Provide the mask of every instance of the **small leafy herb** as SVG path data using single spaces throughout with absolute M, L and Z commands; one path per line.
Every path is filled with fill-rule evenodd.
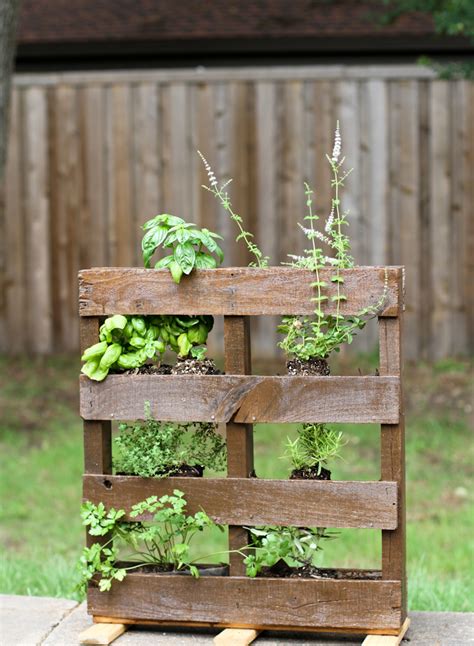
M 206 229 L 198 229 L 194 224 L 186 222 L 181 218 L 168 214 L 160 214 L 149 220 L 142 226 L 146 232 L 142 240 L 143 259 L 145 267 L 150 267 L 150 260 L 157 249 L 161 247 L 171 252 L 156 263 L 154 268 L 168 268 L 174 280 L 178 285 L 183 275 L 189 275 L 194 268 L 202 269 L 214 268 L 221 264 L 224 258 L 222 250 L 217 243 L 215 239 L 223 239 L 219 235 Z
M 254 548 L 251 553 L 247 554 L 244 560 L 247 576 L 254 577 L 265 567 L 272 567 L 281 560 L 291 567 L 304 567 L 312 564 L 316 552 L 322 549 L 320 545 L 321 540 L 334 537 L 321 528 L 308 528 L 266 526 L 262 527 L 247 527 L 252 539 L 249 547 Z
M 109 538 L 104 544 L 96 543 L 83 550 L 78 566 L 80 577 L 79 589 L 84 592 L 89 581 L 96 575 L 99 580 L 99 590 L 104 591 L 110 590 L 113 580 L 122 581 L 129 571 L 149 564 L 158 565 L 166 569 L 182 570 L 187 568 L 194 577 L 199 577 L 199 570 L 194 564 L 198 559 L 190 560 L 189 547 L 192 537 L 208 528 L 216 526 L 223 530 L 221 526 L 214 523 L 204 511 L 199 511 L 192 515 L 187 515 L 184 494 L 178 490 L 174 490 L 172 495 L 166 495 L 159 498 L 152 496 L 133 506 L 130 515 L 133 518 L 152 515 L 152 520 L 141 520 L 130 522 L 122 520 L 125 514 L 124 510 L 114 510 L 106 511 L 103 504 L 96 505 L 88 501 L 83 504 L 82 511 L 83 524 L 89 528 L 89 534 L 93 536 L 103 536 Z M 122 548 L 127 548 L 127 565 L 119 566 L 119 555 Z
M 117 472 L 144 477 L 166 477 L 172 475 L 183 465 L 198 466 L 218 471 L 224 470 L 226 465 L 226 442 L 216 431 L 216 425 L 209 423 L 189 423 L 181 424 L 156 421 L 148 417 L 146 421 L 119 425 L 119 434 L 114 440 L 115 455 L 114 465 Z
M 268 267 L 269 257 L 265 256 L 258 246 L 252 240 L 254 236 L 249 232 L 244 230 L 242 217 L 233 211 L 232 206 L 228 192 L 225 190 L 232 180 L 230 179 L 219 187 L 216 177 L 209 164 L 200 151 L 197 152 L 203 162 L 209 179 L 209 186 L 203 185 L 201 186 L 207 190 L 218 199 L 221 205 L 229 215 L 232 221 L 236 224 L 239 231 L 236 241 L 243 240 L 246 245 L 249 252 L 255 259 L 249 266 L 264 268 Z

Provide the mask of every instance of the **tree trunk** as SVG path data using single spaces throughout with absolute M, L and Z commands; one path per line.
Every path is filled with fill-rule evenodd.
M 17 23 L 19 11 L 20 0 L 0 0 L 0 332 L 5 332 L 1 329 L 3 316 L 2 316 L 5 305 L 5 286 L 6 278 L 5 255 L 5 186 L 4 182 L 8 137 L 8 131 L 11 79 L 12 74 L 15 48 Z

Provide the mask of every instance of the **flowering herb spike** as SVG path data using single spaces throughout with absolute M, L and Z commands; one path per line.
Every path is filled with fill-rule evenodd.
M 249 252 L 255 259 L 248 265 L 255 267 L 264 268 L 268 267 L 269 257 L 265 256 L 258 246 L 252 240 L 254 235 L 244 230 L 242 217 L 233 211 L 228 192 L 225 190 L 232 180 L 230 179 L 225 182 L 220 186 L 214 172 L 206 159 L 200 151 L 197 151 L 205 167 L 208 177 L 209 185 L 202 185 L 202 187 L 210 192 L 220 201 L 221 205 L 229 215 L 231 219 L 237 226 L 239 232 L 236 238 L 236 242 L 243 240 L 246 245 Z
M 341 304 L 348 299 L 343 292 L 344 278 L 341 270 L 354 267 L 354 261 L 351 255 L 350 239 L 344 232 L 344 227 L 348 226 L 348 212 L 341 209 L 340 191 L 344 186 L 344 182 L 353 169 L 344 170 L 345 157 L 341 157 L 342 149 L 342 140 L 339 125 L 337 121 L 332 156 L 326 155 L 332 174 L 331 184 L 333 191 L 330 212 L 324 222 L 323 231 L 316 229 L 315 224 L 320 218 L 313 210 L 313 190 L 305 182 L 305 190 L 307 213 L 304 219 L 307 226 L 298 224 L 310 243 L 310 248 L 305 250 L 304 255 L 290 255 L 290 265 L 311 270 L 315 273 L 315 279 L 312 284 L 315 293 L 312 299 L 315 305 L 314 316 L 288 316 L 283 318 L 278 330 L 285 335 L 279 345 L 285 352 L 302 360 L 306 361 L 312 358 L 326 359 L 332 351 L 339 351 L 341 344 L 351 343 L 356 332 L 364 327 L 368 319 L 376 315 L 385 302 L 388 286 L 388 277 L 386 271 L 383 292 L 376 304 L 363 309 L 355 316 L 345 317 L 341 311 Z M 330 282 L 336 286 L 336 293 L 331 296 L 331 301 L 336 304 L 335 314 L 329 315 L 324 312 L 324 305 L 329 299 L 326 290 L 328 283 L 321 278 L 321 269 L 331 269 Z M 316 242 L 325 243 L 332 254 L 327 256 Z

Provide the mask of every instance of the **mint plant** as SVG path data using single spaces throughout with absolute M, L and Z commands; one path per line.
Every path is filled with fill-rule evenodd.
M 239 232 L 236 238 L 236 242 L 243 240 L 249 252 L 255 259 L 248 265 L 255 267 L 264 268 L 268 267 L 269 257 L 265 256 L 258 246 L 253 241 L 253 234 L 244 230 L 242 217 L 233 210 L 229 195 L 225 188 L 232 182 L 232 178 L 220 186 L 210 165 L 201 152 L 197 151 L 205 167 L 209 181 L 209 186 L 202 185 L 203 188 L 211 193 L 220 203 L 231 219 L 237 226 Z
M 168 268 L 174 281 L 179 284 L 183 275 L 189 275 L 194 268 L 203 269 L 216 267 L 223 262 L 224 255 L 216 240 L 222 237 L 206 229 L 199 229 L 193 224 L 173 215 L 167 214 L 160 214 L 149 220 L 142 226 L 146 232 L 142 240 L 142 248 L 144 265 L 149 269 L 151 257 L 159 247 L 171 252 L 155 264 L 155 268 Z
M 316 278 L 311 284 L 315 291 L 313 299 L 315 305 L 314 316 L 285 316 L 277 330 L 285 335 L 279 346 L 289 355 L 304 361 L 314 358 L 325 359 L 334 351 L 338 352 L 342 344 L 351 343 L 355 334 L 365 327 L 367 320 L 377 315 L 386 299 L 388 284 L 388 276 L 386 271 L 383 291 L 377 304 L 361 309 L 356 316 L 344 316 L 341 311 L 341 303 L 348 299 L 343 291 L 344 279 L 341 270 L 354 267 L 354 261 L 351 255 L 350 240 L 344 230 L 348 225 L 348 211 L 341 209 L 340 193 L 345 180 L 352 171 L 344 169 L 345 157 L 340 158 L 342 144 L 338 121 L 337 123 L 332 157 L 327 156 L 332 172 L 331 184 L 333 189 L 332 206 L 324 225 L 324 233 L 315 228 L 315 224 L 320 218 L 313 210 L 312 189 L 305 183 L 307 214 L 304 219 L 308 226 L 298 223 L 310 244 L 302 256 L 290 255 L 290 266 L 312 270 Z M 329 267 L 331 271 L 330 281 L 337 287 L 336 294 L 331 296 L 331 301 L 336 303 L 336 314 L 325 314 L 324 305 L 330 298 L 325 292 L 329 284 L 321 278 L 321 270 Z M 318 243 L 325 243 L 333 255 L 327 256 Z
M 130 571 L 148 565 L 159 565 L 164 571 L 189 569 L 190 574 L 195 577 L 199 577 L 199 570 L 195 563 L 198 559 L 190 559 L 190 542 L 196 534 L 208 528 L 217 526 L 223 531 L 222 527 L 214 523 L 203 510 L 189 516 L 186 511 L 186 501 L 182 492 L 176 489 L 172 495 L 166 495 L 159 498 L 152 496 L 143 501 L 133 505 L 130 515 L 133 519 L 139 516 L 152 516 L 152 520 L 124 521 L 125 511 L 111 509 L 107 511 L 102 502 L 97 505 L 87 500 L 82 507 L 82 520 L 91 536 L 101 536 L 106 538 L 105 542 L 95 543 L 88 548 L 84 548 L 78 564 L 80 579 L 78 587 L 84 593 L 90 580 L 97 576 L 100 591 L 109 591 L 114 580 L 121 582 Z M 119 560 L 120 550 L 126 548 L 127 563 L 121 564 Z
M 143 422 L 138 421 L 131 424 L 119 424 L 119 434 L 114 440 L 114 466 L 117 472 L 144 477 L 155 477 L 162 478 L 174 475 L 183 465 L 200 467 L 220 471 L 226 470 L 226 442 L 216 431 L 216 425 L 209 423 L 176 423 L 155 421 L 149 417 Z

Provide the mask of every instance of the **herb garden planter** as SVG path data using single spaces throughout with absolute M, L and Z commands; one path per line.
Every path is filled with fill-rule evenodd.
M 213 520 L 229 526 L 229 549 L 239 549 L 248 542 L 245 526 L 272 525 L 280 526 L 378 529 L 382 531 L 382 561 L 380 571 L 355 574 L 328 571 L 328 578 L 246 577 L 241 554 L 230 554 L 229 576 L 192 577 L 132 572 L 105 593 L 90 585 L 87 608 L 97 622 L 184 624 L 281 629 L 338 630 L 350 632 L 398 634 L 406 616 L 404 477 L 404 427 L 401 391 L 401 353 L 402 268 L 361 267 L 343 271 L 346 300 L 340 310 L 349 316 L 378 301 L 388 276 L 387 298 L 379 315 L 380 345 L 379 376 L 251 376 L 249 316 L 312 314 L 312 272 L 290 268 L 234 268 L 195 271 L 176 286 L 165 270 L 127 269 L 91 269 L 80 272 L 81 339 L 83 348 L 96 342 L 101 317 L 113 314 L 207 314 L 224 317 L 225 375 L 203 375 L 111 374 L 100 384 L 81 376 L 81 414 L 84 419 L 85 462 L 84 497 L 97 504 L 126 509 L 152 495 L 161 496 L 179 488 L 184 494 L 191 514 L 202 507 Z M 253 424 L 262 422 L 381 423 L 381 480 L 370 482 L 322 480 L 273 480 L 253 478 Z M 141 419 L 146 401 L 154 418 L 164 421 L 225 422 L 227 426 L 228 478 L 145 478 L 111 475 L 111 421 Z M 336 306 L 328 300 L 327 312 Z

